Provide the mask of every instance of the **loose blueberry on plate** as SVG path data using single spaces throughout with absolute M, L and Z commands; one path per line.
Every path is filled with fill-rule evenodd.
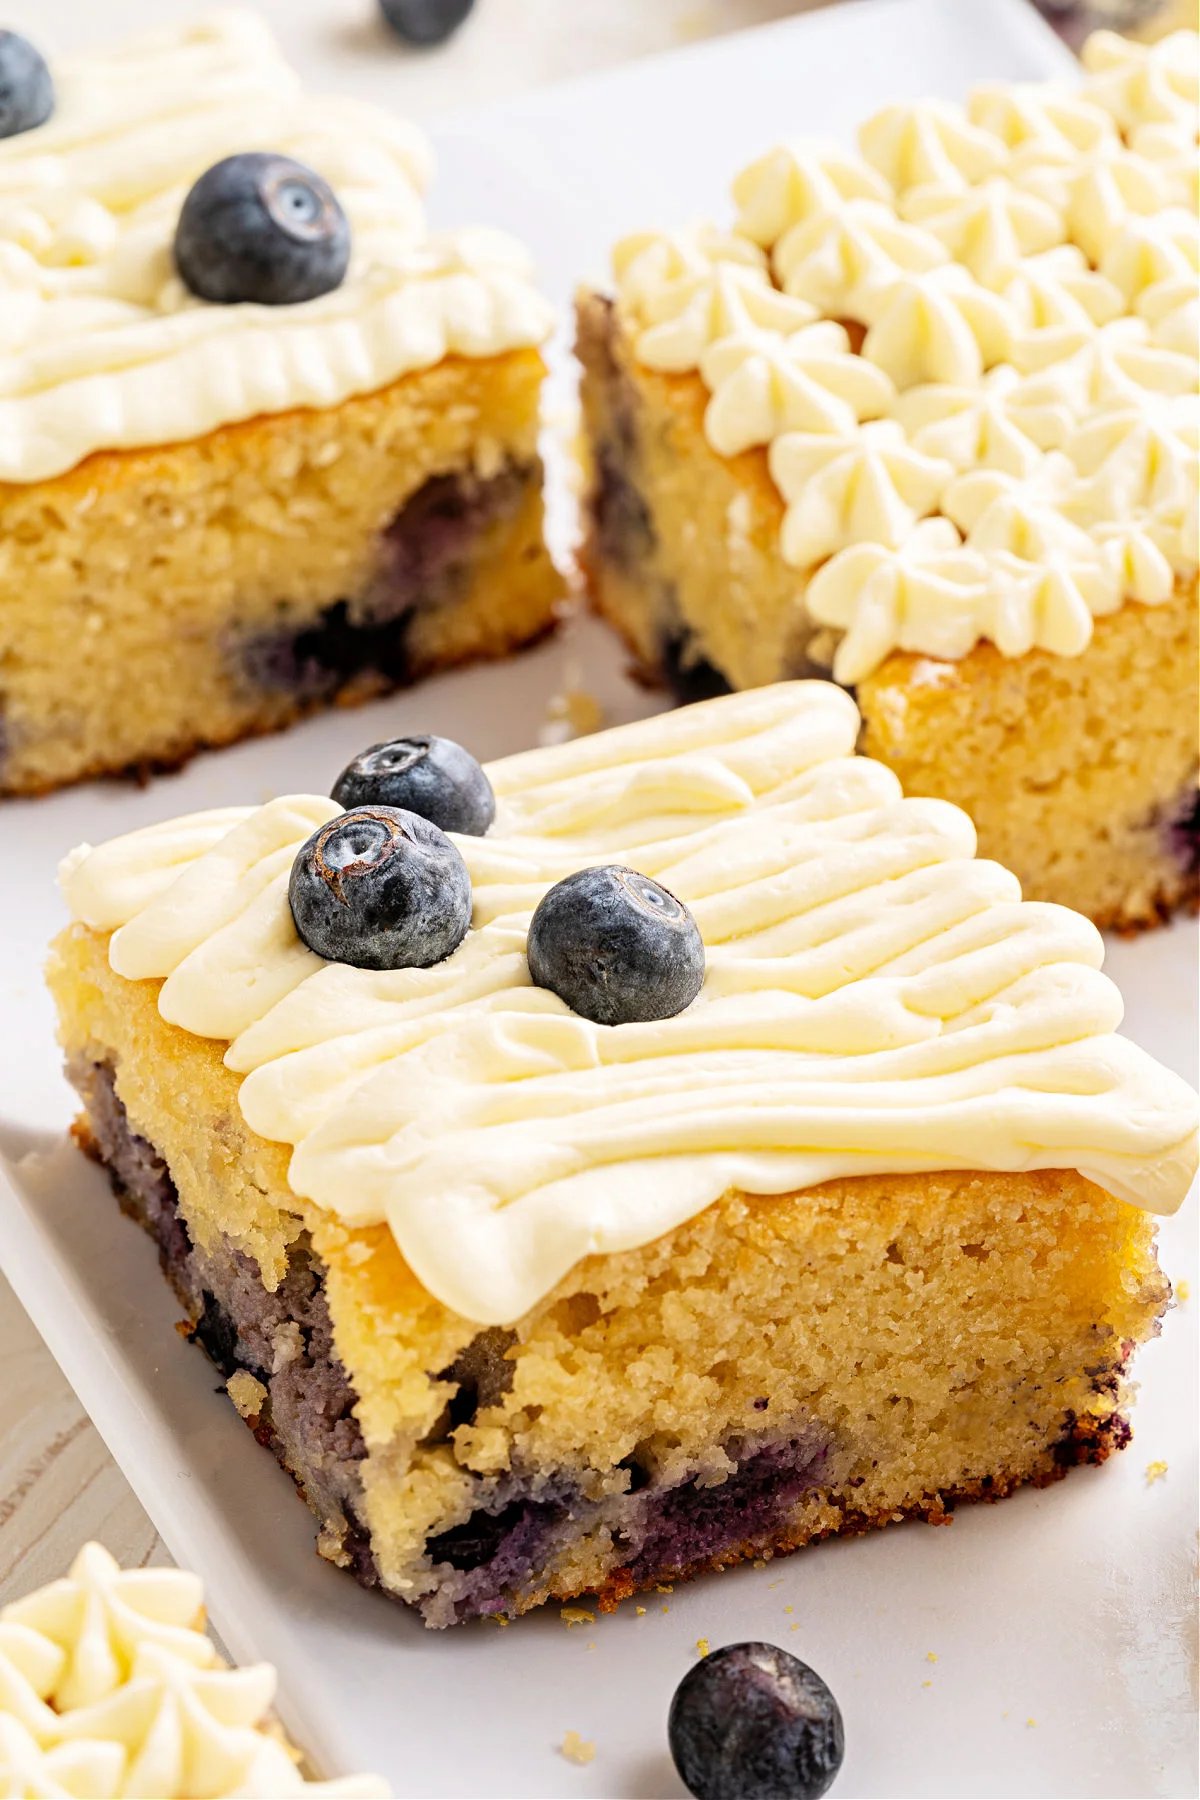
M 197 180 L 183 202 L 174 239 L 175 262 L 184 284 L 198 297 L 218 304 L 251 303 L 285 305 L 310 300 L 335 290 L 343 282 L 350 256 L 350 228 L 335 194 L 321 176 L 290 158 L 276 153 L 250 152 L 230 156 L 212 166 Z
M 668 1732 L 670 1750 L 680 1776 L 696 1800 L 816 1800 L 830 1789 L 845 1756 L 841 1712 L 826 1683 L 802 1661 L 768 1642 L 750 1642 L 720 1647 L 692 1668 L 678 1686 L 669 1711 Z
M 43 124 L 52 114 L 55 104 L 55 92 L 52 78 L 44 58 L 28 40 L 11 30 L 0 29 L 0 139 L 18 135 Z
M 381 13 L 386 22 L 396 34 L 406 41 L 415 45 L 430 46 L 444 42 L 465 20 L 473 8 L 474 0 L 380 0 Z
M 432 966 L 451 954 L 468 931 L 472 910 L 471 881 L 460 853 L 435 825 L 411 812 L 383 805 L 348 810 L 318 829 L 299 850 L 289 880 L 289 899 L 298 934 L 311 949 L 328 960 L 376 970 Z
M 476 759 L 454 740 L 423 734 L 415 734 L 371 746 L 344 768 L 332 791 L 332 798 L 347 808 L 371 804 L 401 807 L 433 822 L 442 830 L 473 836 L 485 836 L 495 817 L 495 798 L 490 782 Z
M 579 871 L 551 887 L 535 910 L 528 932 L 527 955 L 532 982 L 553 991 L 576 1012 L 594 1022 L 607 1025 L 663 1019 L 681 1012 L 698 995 L 704 979 L 704 947 L 697 924 L 687 907 L 654 880 L 627 868 L 613 865 Z

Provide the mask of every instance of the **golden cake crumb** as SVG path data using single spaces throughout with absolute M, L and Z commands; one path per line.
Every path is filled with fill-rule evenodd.
M 636 1612 L 637 1616 L 645 1616 L 647 1610 L 645 1606 L 638 1605 L 636 1608 Z
M 929 1662 L 934 1663 L 938 1661 L 938 1655 L 931 1651 L 926 1654 L 926 1661 Z
M 1145 1472 L 1147 1485 L 1151 1485 L 1158 1480 L 1166 1477 L 1168 1470 L 1168 1463 L 1164 1460 L 1155 1460 L 1148 1464 Z
M 706 1657 L 710 1654 L 710 1646 L 709 1641 L 706 1637 L 702 1637 L 697 1640 L 695 1648 L 702 1659 Z
M 1176 1298 L 1179 1304 L 1186 1304 L 1190 1297 L 1190 1284 L 1186 1279 L 1182 1279 L 1175 1283 L 1175 1292 Z
M 931 1681 L 927 1679 L 923 1681 L 921 1685 L 924 1688 L 928 1688 L 932 1685 Z
M 268 1388 L 245 1369 L 239 1369 L 226 1381 L 226 1389 L 236 1409 L 243 1419 L 249 1420 L 258 1418 L 268 1397 Z
M 595 1623 L 595 1615 L 587 1610 L 570 1606 L 563 1606 L 560 1612 L 560 1616 L 568 1628 L 578 1624 Z
M 1031 1728 L 1037 1726 L 1037 1720 L 1031 1717 L 1026 1719 L 1026 1726 Z
M 662 1593 L 674 1593 L 673 1584 L 656 1583 L 656 1590 Z
M 785 1614 L 791 1614 L 794 1610 L 792 1605 L 789 1604 L 784 1607 Z
M 581 1765 L 589 1764 L 595 1759 L 595 1742 L 583 1740 L 575 1730 L 567 1730 L 560 1748 L 560 1753 L 566 1760 Z

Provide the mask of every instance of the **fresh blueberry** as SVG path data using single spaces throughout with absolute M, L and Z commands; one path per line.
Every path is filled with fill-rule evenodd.
M 473 756 L 453 740 L 425 734 L 414 734 L 372 746 L 358 756 L 339 775 L 331 797 L 347 808 L 371 804 L 403 808 L 431 821 L 442 830 L 473 836 L 485 836 L 495 817 L 495 796 L 486 774 Z
M 698 995 L 704 979 L 704 946 L 694 918 L 683 904 L 658 883 L 628 868 L 611 865 L 578 871 L 550 888 L 534 912 L 528 932 L 527 957 L 533 982 L 554 992 L 574 1011 L 595 1022 L 608 1025 L 666 1018 L 681 1012 Z
M 768 1642 L 747 1642 L 718 1648 L 693 1667 L 677 1687 L 667 1720 L 670 1750 L 682 1780 L 696 1800 L 815 1800 L 829 1791 L 845 1756 L 841 1711 L 825 1682 L 801 1660 Z
M 300 849 L 293 864 L 288 894 L 297 931 L 305 943 L 325 959 L 376 970 L 432 966 L 447 957 L 464 938 L 471 920 L 472 894 L 469 873 L 458 850 L 433 823 L 412 813 L 383 805 L 346 811 L 317 830 Z
M 350 228 L 337 198 L 323 178 L 291 158 L 276 153 L 254 152 L 233 155 L 213 165 L 198 179 L 183 202 L 175 234 L 174 255 L 179 274 L 190 291 L 202 299 L 221 304 L 251 302 L 267 305 L 286 305 L 316 298 L 341 286 L 350 256 Z
M 394 32 L 408 43 L 423 46 L 430 46 L 442 43 L 463 23 L 473 8 L 474 0 L 380 0 L 380 8 L 384 19 Z
M 34 46 L 16 32 L 0 28 L 0 139 L 18 135 L 43 124 L 52 114 L 55 104 L 54 84 L 45 60 Z

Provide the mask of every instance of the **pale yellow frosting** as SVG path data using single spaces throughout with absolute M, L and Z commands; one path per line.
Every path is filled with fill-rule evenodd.
M 1200 39 L 1184 31 L 1148 48 L 1100 32 L 1088 41 L 1081 93 L 1056 84 L 982 84 L 959 106 L 939 99 L 888 106 L 860 129 L 859 154 L 823 140 L 792 140 L 761 156 L 734 179 L 735 229 L 695 228 L 688 236 L 629 239 L 613 259 L 619 295 L 639 361 L 670 372 L 697 368 L 711 395 L 703 425 L 709 444 L 724 457 L 761 445 L 785 506 L 780 554 L 797 572 L 797 603 L 819 627 L 809 653 L 832 654 L 838 680 L 860 680 L 896 649 L 960 658 L 984 638 L 1012 657 L 1036 647 L 1079 656 L 1091 641 L 1094 619 L 1128 601 L 1158 606 L 1197 571 L 1197 424 L 1200 234 L 1197 227 L 1197 79 Z M 774 313 L 785 299 L 808 309 L 811 323 Z M 844 325 L 861 328 L 852 354 Z M 961 485 L 981 469 L 989 481 Z
M 93 53 L 54 66 L 58 105 L 46 124 L 0 142 L 0 481 L 31 482 L 59 474 L 92 452 L 187 440 L 219 425 L 302 406 L 328 407 L 455 354 L 480 357 L 542 342 L 552 328 L 552 311 L 530 281 L 527 260 L 517 243 L 490 230 L 427 236 L 420 195 L 431 173 L 431 154 L 422 133 L 378 107 L 305 95 L 255 13 L 223 8 L 186 27 L 161 29 L 116 52 Z M 190 295 L 173 269 L 171 246 L 181 203 L 191 183 L 220 157 L 257 148 L 284 152 L 321 173 L 335 190 L 351 224 L 353 258 L 344 284 L 322 298 L 290 306 L 211 305 Z
M 1121 997 L 1101 972 L 1102 942 L 1091 924 L 1062 908 L 1022 902 L 1015 877 L 974 857 L 974 830 L 963 812 L 939 800 L 905 799 L 888 769 L 853 754 L 859 720 L 849 696 L 828 682 L 782 685 L 738 694 L 490 766 L 499 811 L 487 838 L 455 838 L 473 878 L 474 926 L 455 954 L 433 968 L 379 973 L 323 962 L 298 941 L 287 902 L 288 868 L 303 839 L 339 809 L 326 798 L 292 797 L 159 825 L 67 859 L 61 880 L 74 917 L 111 936 L 110 964 L 127 979 L 160 978 L 159 1011 L 181 1029 L 224 1041 L 250 1127 L 293 1148 L 289 1179 L 296 1194 L 355 1226 L 386 1221 L 408 1263 L 434 1296 L 471 1321 L 508 1324 L 525 1313 L 584 1255 L 642 1246 L 737 1187 L 765 1195 L 864 1172 L 1075 1167 L 1137 1206 L 1168 1213 L 1182 1202 L 1196 1165 L 1196 1098 L 1184 1084 L 1118 1035 Z M 690 905 L 707 946 L 705 987 L 686 1012 L 660 1023 L 597 1027 L 530 982 L 524 949 L 530 913 L 550 884 L 584 865 L 625 862 L 661 881 Z
M 370 1775 L 309 1784 L 266 1715 L 275 1694 L 275 1671 L 267 1664 L 227 1669 L 203 1628 L 202 1588 L 198 1578 L 180 1569 L 122 1570 L 100 1544 L 90 1543 L 76 1557 L 68 1576 L 0 1610 L 0 1798 L 64 1795 L 96 1800 L 127 1796 L 198 1800 L 285 1800 L 303 1793 L 365 1800 L 388 1795 L 387 1785 Z

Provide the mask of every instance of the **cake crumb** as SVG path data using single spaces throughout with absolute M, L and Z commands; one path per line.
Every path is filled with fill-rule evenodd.
M 697 1640 L 695 1648 L 702 1659 L 706 1657 L 710 1654 L 710 1646 L 709 1641 L 706 1637 L 702 1637 Z
M 253 1420 L 259 1418 L 264 1403 L 268 1397 L 268 1388 L 246 1370 L 238 1369 L 226 1381 L 226 1389 L 236 1409 L 244 1420 Z
M 793 1606 L 789 1604 L 784 1607 L 785 1614 L 791 1614 L 794 1610 Z
M 636 1612 L 637 1616 L 645 1616 L 647 1610 L 645 1606 L 637 1605 L 636 1608 Z
M 346 1247 L 343 1253 L 345 1261 L 354 1266 L 360 1266 L 372 1258 L 374 1254 L 373 1247 L 361 1241 L 352 1240 Z
M 665 1614 L 669 1613 L 670 1608 L 668 1604 L 664 1603 L 661 1610 Z
M 595 1623 L 595 1615 L 583 1609 L 569 1606 L 565 1606 L 561 1608 L 560 1616 L 568 1628 L 578 1624 Z
M 781 1577 L 767 1585 L 772 1589 L 782 1584 L 782 1583 L 785 1578 Z
M 755 1569 L 762 1569 L 768 1566 L 766 1559 L 760 1558 L 755 1558 L 751 1566 Z
M 674 1589 L 672 1584 L 656 1583 L 656 1589 L 661 1593 L 673 1593 Z
M 1030 1728 L 1036 1727 L 1037 1723 L 1036 1719 L 1030 1717 L 1026 1719 L 1026 1726 Z
M 487 1616 L 491 1622 L 503 1627 L 507 1627 L 510 1622 L 509 1618 L 505 1615 L 500 1613 L 496 1613 Z
M 927 1679 L 923 1681 L 921 1685 L 924 1688 L 928 1688 L 932 1685 L 931 1681 Z
M 788 1628 L 793 1632 L 798 1631 L 800 1628 L 798 1623 L 794 1623 Z
M 586 1765 L 592 1762 L 595 1756 L 595 1742 L 583 1740 L 577 1731 L 568 1729 L 559 1748 L 561 1754 L 566 1760 L 579 1765 Z
M 568 671 L 563 690 L 552 697 L 546 708 L 545 721 L 539 733 L 539 745 L 544 748 L 559 745 L 601 730 L 606 721 L 605 709 L 599 700 L 585 688 L 575 671 Z
M 926 1654 L 926 1662 L 935 1663 L 938 1661 L 938 1655 L 931 1651 Z
M 1174 1284 L 1176 1298 L 1179 1304 L 1186 1304 L 1190 1297 L 1190 1285 L 1187 1279 L 1181 1279 Z
M 1155 1460 L 1148 1464 L 1145 1471 L 1147 1485 L 1151 1485 L 1156 1481 L 1166 1477 L 1168 1470 L 1168 1463 L 1164 1460 Z

